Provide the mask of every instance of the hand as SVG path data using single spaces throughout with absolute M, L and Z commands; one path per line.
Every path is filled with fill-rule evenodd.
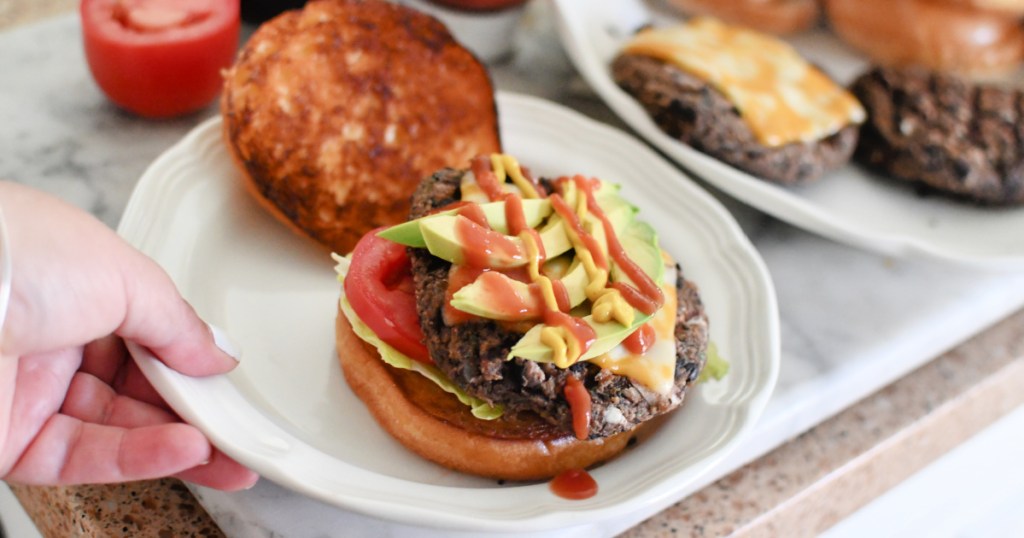
M 228 490 L 250 487 L 258 477 L 211 446 L 199 430 L 182 422 L 153 389 L 127 354 L 123 340 L 138 342 L 169 366 L 187 375 L 200 376 L 228 372 L 238 363 L 215 346 L 210 330 L 181 296 L 168 276 L 156 263 L 127 244 L 111 230 L 85 212 L 19 184 L 0 182 L 0 208 L 4 212 L 9 242 L 5 245 L 12 259 L 11 301 L 0 334 L 0 478 L 13 482 L 41 485 L 120 482 L 174 476 L 205 486 Z

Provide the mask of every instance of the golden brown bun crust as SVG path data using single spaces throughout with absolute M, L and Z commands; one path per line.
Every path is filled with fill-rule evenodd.
M 808 29 L 816 23 L 821 15 L 817 0 L 670 0 L 669 4 L 688 14 L 697 15 L 709 15 L 736 24 L 749 27 L 760 31 L 782 35 L 795 33 Z
M 447 468 L 484 477 L 509 480 L 536 480 L 550 478 L 567 469 L 585 468 L 613 457 L 623 450 L 641 428 L 605 439 L 580 441 L 573 436 L 552 438 L 548 427 L 538 424 L 531 427 L 523 423 L 503 424 L 503 419 L 488 421 L 472 419 L 467 407 L 418 374 L 393 368 L 381 361 L 375 349 L 356 337 L 344 315 L 339 311 L 336 323 L 336 332 L 338 356 L 346 380 L 353 391 L 365 404 L 380 425 L 391 435 L 412 451 Z
M 970 8 L 995 12 L 1010 15 L 1019 16 L 1024 15 L 1024 0 L 940 0 L 944 3 L 956 5 Z
M 376 226 L 398 223 L 407 217 L 409 198 L 420 179 L 445 166 L 463 166 L 477 154 L 501 151 L 492 85 L 485 67 L 455 41 L 439 21 L 410 9 L 386 2 L 347 0 L 313 0 L 301 11 L 287 12 L 261 26 L 243 48 L 233 68 L 226 72 L 221 104 L 226 139 L 234 157 L 260 196 L 277 216 L 337 252 L 349 252 L 361 235 Z
M 825 0 L 823 4 L 830 25 L 837 35 L 850 45 L 867 55 L 875 62 L 886 66 L 899 67 L 916 66 L 942 72 L 985 75 L 1009 71 L 1018 67 L 1024 57 L 1024 29 L 1018 17 L 999 12 L 974 9 L 962 3 L 925 0 Z

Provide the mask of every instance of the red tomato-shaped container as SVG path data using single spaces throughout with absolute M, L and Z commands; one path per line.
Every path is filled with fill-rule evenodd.
M 153 118 L 167 118 L 199 110 L 209 104 L 218 94 L 222 86 L 221 70 L 232 64 L 239 40 L 239 0 L 82 0 L 80 6 L 85 54 L 94 79 L 107 96 L 116 104 L 141 116 Z
M 500 10 L 525 4 L 527 0 L 432 0 L 434 3 L 444 5 L 449 7 L 471 11 L 487 11 Z

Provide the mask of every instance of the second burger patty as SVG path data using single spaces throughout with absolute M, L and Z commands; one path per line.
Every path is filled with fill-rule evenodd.
M 782 184 L 796 184 L 810 182 L 847 162 L 857 142 L 857 126 L 851 124 L 822 139 L 802 143 L 796 142 L 772 148 L 760 144 L 738 110 L 726 96 L 706 82 L 666 62 L 645 56 L 624 54 L 617 57 L 611 67 L 613 77 L 617 84 L 638 101 L 659 128 L 670 136 L 698 150 L 763 179 Z
M 874 68 L 857 79 L 850 88 L 868 110 L 868 121 L 863 127 L 855 158 L 866 165 L 889 176 L 983 204 L 1024 204 L 1024 92 L 1017 89 L 973 83 L 958 77 L 909 68 Z
M 506 360 L 509 351 L 524 333 L 512 330 L 492 320 L 480 319 L 448 326 L 442 319 L 451 264 L 432 255 L 424 249 L 409 249 L 416 291 L 418 312 L 431 356 L 442 371 L 468 393 L 491 403 L 504 405 L 506 413 L 519 415 L 533 413 L 568 433 L 572 431 L 572 414 L 562 392 L 568 372 L 553 365 L 521 359 Z M 590 438 L 604 437 L 632 429 L 641 423 L 676 407 L 682 402 L 686 388 L 695 381 L 704 365 L 708 338 L 708 321 L 696 287 L 684 278 L 680 269 L 677 280 L 678 306 L 675 332 L 677 356 L 674 387 L 668 395 L 659 395 L 626 377 L 617 375 L 588 362 L 575 363 L 569 370 L 583 379 L 592 400 Z M 445 168 L 421 183 L 412 199 L 411 218 L 417 218 L 459 200 L 459 186 L 463 171 Z

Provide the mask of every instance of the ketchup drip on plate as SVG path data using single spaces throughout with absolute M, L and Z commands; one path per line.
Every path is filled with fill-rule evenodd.
M 549 487 L 554 494 L 560 497 L 572 500 L 582 500 L 595 496 L 598 490 L 598 485 L 591 475 L 586 470 L 580 469 L 570 469 L 555 476 L 549 484 Z

